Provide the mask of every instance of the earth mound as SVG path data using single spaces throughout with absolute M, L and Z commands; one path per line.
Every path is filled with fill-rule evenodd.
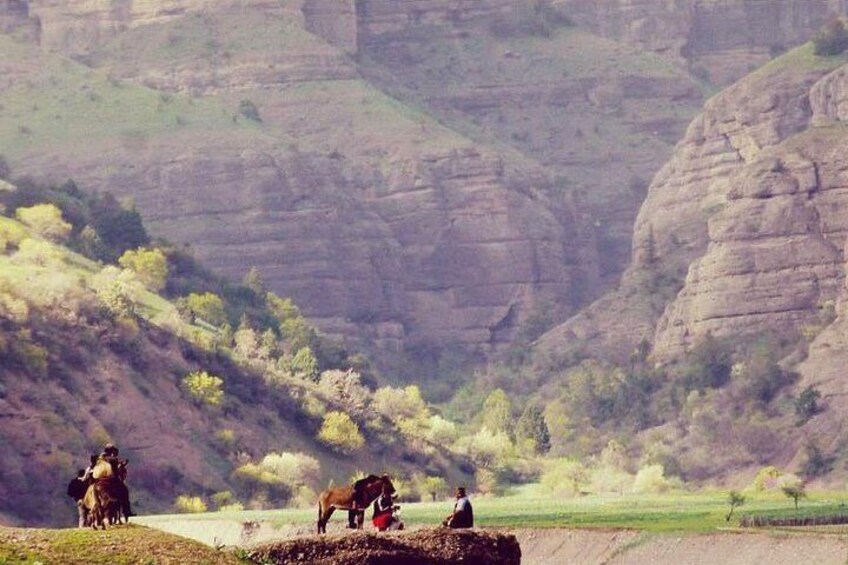
M 466 530 L 430 529 L 411 532 L 385 533 L 361 533 L 333 536 L 314 536 L 261 546 L 251 551 L 249 558 L 257 563 L 331 565 L 437 565 L 459 563 L 470 565 L 519 565 L 521 561 L 521 551 L 516 536 L 509 534 Z

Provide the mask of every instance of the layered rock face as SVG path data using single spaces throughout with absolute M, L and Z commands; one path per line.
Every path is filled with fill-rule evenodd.
M 407 343 L 437 344 L 459 343 L 487 349 L 508 340 L 535 304 L 546 303 L 576 307 L 575 289 L 598 287 L 595 258 L 581 256 L 583 243 L 591 249 L 591 232 L 585 233 L 572 209 L 564 208 L 554 215 L 545 196 L 535 188 L 541 169 L 532 163 L 518 170 L 511 158 L 450 131 L 423 114 L 411 112 L 358 79 L 355 67 L 343 52 L 303 31 L 301 15 L 253 9 L 173 16 L 169 21 L 132 26 L 88 57 L 109 76 L 185 96 L 200 104 L 221 104 L 218 110 L 244 126 L 204 133 L 202 124 L 162 135 L 126 130 L 116 139 L 90 139 L 73 147 L 44 147 L 15 161 L 16 172 L 57 179 L 74 178 L 81 186 L 133 197 L 152 231 L 179 243 L 190 243 L 204 263 L 238 281 L 252 265 L 258 267 L 271 290 L 293 298 L 326 332 L 365 338 L 373 345 L 396 349 Z M 244 99 L 256 104 L 260 121 L 250 121 L 236 110 Z M 173 58 L 160 53 L 175 46 Z
M 810 95 L 832 89 L 842 72 L 822 77 L 827 71 L 794 67 L 753 76 L 713 99 L 691 127 L 673 159 L 656 178 L 637 222 L 634 243 L 636 267 L 630 274 L 658 268 L 673 269 L 689 265 L 683 288 L 659 320 L 654 342 L 656 356 L 663 357 L 679 353 L 708 332 L 718 336 L 748 335 L 765 331 L 798 331 L 804 324 L 815 324 L 819 304 L 835 297 L 844 279 L 843 249 L 847 224 L 840 212 L 844 203 L 844 151 L 833 143 L 832 132 L 809 130 L 815 114 L 822 123 L 832 108 L 811 104 L 811 100 L 834 100 L 834 96 Z
M 822 325 L 823 312 L 841 296 L 845 277 L 846 199 L 848 156 L 845 143 L 846 68 L 840 59 L 814 58 L 811 46 L 806 46 L 741 81 L 710 100 L 692 124 L 670 160 L 655 177 L 635 224 L 632 264 L 625 274 L 620 288 L 547 335 L 539 344 L 540 351 L 550 351 L 576 340 L 598 355 L 624 360 L 642 338 L 652 342 L 655 360 L 677 358 L 708 333 L 718 337 L 739 337 L 771 332 L 798 336 Z
M 648 49 L 666 54 L 672 58 L 685 61 L 715 84 L 729 84 L 769 60 L 772 56 L 807 40 L 834 14 L 846 14 L 847 6 L 841 0 L 793 0 L 778 2 L 765 2 L 757 0 L 687 0 L 675 2 L 656 0 L 561 0 L 555 4 L 562 5 L 575 20 L 608 37 L 621 38 L 644 46 Z

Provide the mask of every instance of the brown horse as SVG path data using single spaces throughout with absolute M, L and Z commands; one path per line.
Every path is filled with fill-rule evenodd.
M 100 460 L 94 468 L 93 473 L 94 480 L 89 487 L 83 500 L 83 504 L 88 510 L 88 522 L 95 530 L 99 526 L 105 530 L 107 523 L 112 524 L 119 523 L 121 513 L 128 520 L 129 493 L 124 481 L 127 475 L 127 460 L 118 460 L 112 461 Z
M 326 524 L 336 508 L 356 512 L 356 528 L 362 530 L 364 511 L 383 491 L 385 487 L 391 495 L 395 489 L 388 475 L 380 476 L 370 475 L 356 482 L 360 484 L 360 499 L 357 506 L 354 500 L 354 489 L 352 485 L 328 489 L 319 494 L 317 530 L 319 534 L 326 533 Z

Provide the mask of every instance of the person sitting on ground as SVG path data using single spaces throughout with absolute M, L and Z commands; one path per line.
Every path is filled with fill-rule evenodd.
M 83 499 L 88 488 L 88 483 L 84 478 L 87 470 L 79 469 L 77 473 L 76 477 L 69 482 L 67 489 L 67 495 L 74 499 L 77 507 L 78 515 L 78 527 L 82 528 L 86 526 L 87 513 L 87 509 L 83 503 Z
M 473 528 L 473 510 L 470 501 L 466 495 L 466 491 L 464 487 L 457 487 L 455 494 L 456 500 L 453 511 L 442 523 L 445 526 L 451 528 Z
M 372 523 L 378 531 L 385 531 L 391 528 L 394 522 L 398 521 L 394 514 L 398 507 L 394 505 L 393 497 L 386 486 L 384 486 L 382 493 L 375 501 L 373 507 Z M 402 530 L 402 524 L 397 527 Z

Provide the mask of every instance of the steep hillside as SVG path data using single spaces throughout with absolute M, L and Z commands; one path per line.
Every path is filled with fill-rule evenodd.
M 15 208 L 23 223 L 0 215 L 0 357 L 0 418 L 4 422 L 0 447 L 0 515 L 5 523 L 58 524 L 72 514 L 64 486 L 107 441 L 117 443 L 130 462 L 130 483 L 137 513 L 171 510 L 178 496 L 203 497 L 209 504 L 217 492 L 216 505 L 270 506 L 291 503 L 313 504 L 315 492 L 331 481 L 346 483 L 358 470 L 395 472 L 398 479 L 425 472 L 444 477 L 461 476 L 447 444 L 437 451 L 427 437 L 429 412 L 418 397 L 417 415 L 424 419 L 416 437 L 406 437 L 393 426 L 392 413 L 385 413 L 342 355 L 335 356 L 342 369 L 320 372 L 309 348 L 320 358 L 320 344 L 302 322 L 290 316 L 297 309 L 287 300 L 267 298 L 289 313 L 290 343 L 296 332 L 309 346 L 285 355 L 287 347 L 272 327 L 258 336 L 246 311 L 235 336 L 223 320 L 212 323 L 191 315 L 143 286 L 151 275 L 93 261 L 55 242 L 68 236 L 71 225 L 42 214 L 48 205 Z M 53 194 L 83 219 L 87 214 L 75 193 L 56 189 Z M 347 436 L 326 436 L 331 415 L 348 421 Z M 72 244 L 93 240 L 91 223 L 71 240 Z M 245 287 L 229 289 L 230 295 L 249 296 L 254 292 Z M 15 198 L 8 185 L 4 184 L 4 201 Z

